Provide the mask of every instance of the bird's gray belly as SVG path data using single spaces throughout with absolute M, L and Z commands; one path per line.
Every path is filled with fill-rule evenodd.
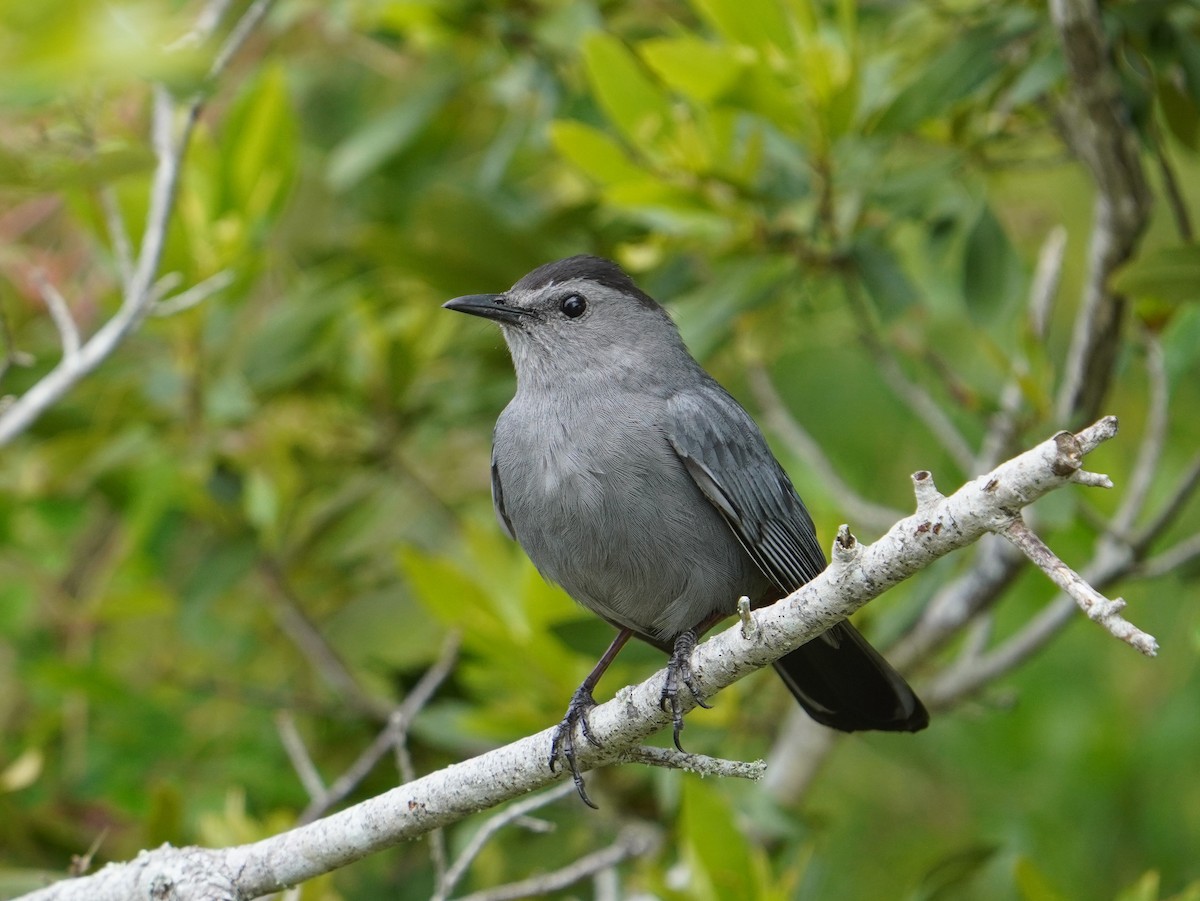
M 691 480 L 663 434 L 639 428 L 635 438 L 612 429 L 589 429 L 595 441 L 570 440 L 561 428 L 554 434 L 508 434 L 497 428 L 497 463 L 506 513 L 520 544 L 544 576 L 562 586 L 576 601 L 614 623 L 665 641 L 719 613 L 733 614 L 738 597 L 745 594 L 757 599 L 767 590 L 767 583 L 716 511 Z

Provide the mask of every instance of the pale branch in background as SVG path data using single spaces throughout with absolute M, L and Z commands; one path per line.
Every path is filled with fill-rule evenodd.
M 760 361 L 745 359 L 743 363 L 751 390 L 769 428 L 781 438 L 791 453 L 798 457 L 818 479 L 829 493 L 837 498 L 839 506 L 851 520 L 872 531 L 882 532 L 904 514 L 899 511 L 875 503 L 865 498 L 842 479 L 836 468 L 805 428 L 791 415 Z
M 542 895 L 561 890 L 589 876 L 612 869 L 615 865 L 627 859 L 651 854 L 661 843 L 661 834 L 659 830 L 645 823 L 630 823 L 622 829 L 616 840 L 608 847 L 587 855 L 572 863 L 557 870 L 514 883 L 458 897 L 455 901 L 510 901 Z
M 1062 422 L 1088 421 L 1102 407 L 1114 370 L 1126 302 L 1107 287 L 1114 271 L 1132 256 L 1149 219 L 1152 198 L 1141 165 L 1140 143 L 1123 102 L 1096 0 L 1050 0 L 1049 7 L 1066 62 L 1068 91 L 1057 109 L 1059 128 L 1067 145 L 1088 169 L 1097 187 L 1084 295 L 1076 320 L 1057 404 L 1057 417 Z
M 64 356 L 59 363 L 22 395 L 13 399 L 0 413 L 0 446 L 12 441 L 106 359 L 137 328 L 162 299 L 155 284 L 176 199 L 183 162 L 204 98 L 200 92 L 184 102 L 177 102 L 162 84 L 152 86 L 151 143 L 156 160 L 141 243 L 135 256 L 113 192 L 101 190 L 100 199 L 121 282 L 123 294 L 118 309 L 93 335 L 82 341 L 58 290 L 48 284 L 40 289 L 63 339 Z M 216 80 L 270 6 L 270 0 L 257 0 L 246 10 L 217 50 L 207 73 L 210 84 Z M 178 44 L 202 43 L 215 33 L 229 0 L 211 0 L 202 9 L 192 30 Z M 193 293 L 186 302 L 199 302 Z
M 346 865 L 376 851 L 418 837 L 565 777 L 546 766 L 554 727 L 425 776 L 325 818 L 253 844 L 219 850 L 161 847 L 125 864 L 111 864 L 94 875 L 61 882 L 27 896 L 27 901 L 78 898 L 101 901 L 152 892 L 170 884 L 175 899 L 246 898 L 274 892 Z M 1083 456 L 1116 433 L 1116 422 L 1111 416 L 1076 434 L 1061 433 L 966 484 L 948 498 L 939 494 L 928 472 L 913 476 L 919 507 L 870 546 L 860 545 L 845 527 L 840 530 L 828 570 L 779 603 L 751 612 L 754 626 L 748 639 L 740 622 L 696 646 L 692 669 L 701 700 L 803 644 L 892 587 L 948 553 L 970 545 L 984 535 L 1008 529 L 1021 509 L 1053 490 L 1077 484 Z M 660 704 L 665 669 L 640 684 L 619 690 L 615 698 L 591 710 L 589 729 L 600 745 L 581 744 L 577 762 L 583 771 L 618 761 L 672 719 Z M 682 705 L 690 711 L 698 699 L 687 696 Z

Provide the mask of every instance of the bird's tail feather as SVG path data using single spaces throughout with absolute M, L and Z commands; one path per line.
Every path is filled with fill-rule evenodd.
M 884 659 L 850 623 L 843 621 L 773 664 L 787 687 L 810 716 L 823 725 L 845 732 L 870 730 L 916 732 L 928 726 L 929 716 L 921 701 L 901 675 Z

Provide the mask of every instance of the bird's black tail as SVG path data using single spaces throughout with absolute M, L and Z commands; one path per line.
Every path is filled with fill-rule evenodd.
M 781 678 L 804 709 L 817 722 L 837 730 L 848 732 L 868 730 L 916 732 L 928 726 L 929 716 L 923 704 L 905 680 L 867 641 L 849 622 L 842 622 L 779 660 L 774 665 Z

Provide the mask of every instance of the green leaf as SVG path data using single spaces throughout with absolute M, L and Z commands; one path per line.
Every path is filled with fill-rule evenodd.
M 369 120 L 366 125 L 351 134 L 330 152 L 325 177 L 330 188 L 336 192 L 342 192 L 352 187 L 377 170 L 389 159 L 401 153 L 428 124 L 437 112 L 441 110 L 454 83 L 449 77 L 439 77 L 432 79 L 383 114 Z
M 752 46 L 762 49 L 777 48 L 788 50 L 792 47 L 792 25 L 784 12 L 784 5 L 776 0 L 693 0 L 693 4 L 718 32 L 731 42 Z
M 930 58 L 912 81 L 900 91 L 875 123 L 874 130 L 881 133 L 894 133 L 908 130 L 927 119 L 942 113 L 956 102 L 974 91 L 1004 65 L 998 50 L 1002 44 L 993 28 L 979 28 L 952 42 L 948 47 Z
M 716 45 L 692 35 L 685 36 L 649 39 L 640 43 L 637 48 L 644 61 L 666 85 L 701 103 L 710 103 L 719 98 L 731 87 L 744 69 L 730 48 Z
M 981 321 L 997 318 L 1017 296 L 1022 284 L 1022 268 L 1020 260 L 1005 231 L 989 206 L 985 205 L 968 234 L 964 251 L 962 289 L 967 308 L 974 318 Z
M 738 901 L 759 896 L 756 889 L 751 851 L 744 835 L 736 828 L 733 812 L 717 788 L 689 776 L 684 781 L 681 817 L 682 835 L 694 883 L 689 888 L 689 897 L 719 901 Z
M 269 214 L 282 199 L 295 174 L 299 141 L 297 120 L 292 106 L 285 68 L 279 64 L 267 66 L 253 85 L 235 104 L 225 127 L 228 144 L 220 159 L 223 170 L 224 203 L 217 212 L 221 214 L 232 212 L 252 222 Z
M 864 287 L 884 319 L 892 318 L 914 304 L 918 298 L 917 292 L 893 251 L 879 240 L 879 236 L 865 232 L 855 243 L 851 251 L 851 258 Z
M 954 852 L 937 861 L 930 869 L 923 874 L 913 894 L 914 901 L 951 901 L 969 894 L 966 890 L 971 882 L 996 855 L 998 848 L 993 845 L 974 845 Z
M 1047 877 L 1027 857 L 1022 857 L 1017 860 L 1015 867 L 1015 879 L 1022 901 L 1067 901 L 1064 895 L 1054 888 Z
M 587 77 L 600 104 L 608 117 L 631 143 L 640 147 L 652 146 L 667 126 L 670 109 L 668 97 L 647 75 L 638 59 L 618 38 L 605 33 L 595 33 L 584 43 L 584 60 Z
M 561 120 L 550 123 L 550 138 L 556 150 L 566 159 L 590 177 L 604 185 L 633 180 L 641 177 L 645 174 L 628 156 L 620 144 L 609 135 L 598 129 L 580 122 Z
M 1116 291 L 1136 298 L 1154 300 L 1170 304 L 1181 304 L 1200 300 L 1200 245 L 1179 245 L 1171 247 L 1158 248 L 1144 253 L 1123 267 L 1114 276 L 1110 286 Z

